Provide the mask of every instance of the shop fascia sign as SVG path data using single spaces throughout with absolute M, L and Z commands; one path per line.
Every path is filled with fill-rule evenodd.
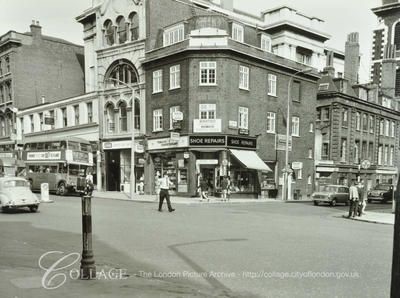
M 103 148 L 104 150 L 121 149 L 131 149 L 132 142 L 131 140 L 128 140 L 124 141 L 117 141 L 107 142 L 103 142 Z M 142 144 L 135 142 L 135 152 L 139 153 L 143 153 L 144 151 L 144 147 Z
M 205 136 L 189 136 L 189 146 L 223 146 L 243 148 L 256 149 L 257 145 L 256 139 L 243 137 L 229 136 L 222 135 L 218 136 L 207 135 Z
M 188 147 L 189 143 L 189 139 L 188 136 L 181 136 L 177 142 L 175 143 L 171 142 L 171 138 L 153 139 L 148 140 L 147 142 L 148 146 L 148 150 L 154 150 L 172 148 Z
M 221 119 L 194 119 L 193 122 L 193 132 L 198 133 L 218 132 L 221 132 Z

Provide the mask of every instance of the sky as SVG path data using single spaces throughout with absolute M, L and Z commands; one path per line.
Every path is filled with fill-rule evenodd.
M 367 80 L 369 75 L 369 63 L 371 48 L 372 30 L 376 27 L 377 19 L 370 8 L 381 6 L 381 0 L 258 0 L 234 0 L 234 7 L 258 15 L 262 11 L 284 5 L 288 5 L 309 16 L 315 16 L 325 21 L 325 32 L 332 36 L 327 45 L 343 52 L 348 32 L 360 32 L 360 48 L 362 56 L 360 71 L 361 81 Z M 83 44 L 82 35 L 82 25 L 76 22 L 75 17 L 91 6 L 92 0 L 0 0 L 0 36 L 11 30 L 19 32 L 27 32 L 33 19 L 39 21 L 42 28 L 43 34 L 61 38 L 79 44 Z

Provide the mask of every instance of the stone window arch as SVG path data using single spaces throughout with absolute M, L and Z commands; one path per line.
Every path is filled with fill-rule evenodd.
M 115 111 L 114 104 L 110 102 L 109 102 L 105 104 L 105 109 L 106 127 L 106 132 L 111 133 L 115 132 Z
M 119 86 L 125 86 L 121 82 L 128 84 L 134 84 L 138 83 L 138 73 L 134 65 L 128 60 L 124 59 L 120 59 L 111 64 L 106 73 L 105 78 L 105 82 L 106 86 L 112 84 L 114 87 Z
M 115 33 L 115 29 L 111 20 L 106 20 L 104 23 L 104 37 L 106 45 L 113 45 L 115 42 L 114 37 Z
M 130 30 L 130 40 L 133 41 L 139 39 L 139 18 L 137 13 L 135 12 L 133 12 L 129 14 Z
M 127 40 L 127 25 L 124 17 L 123 16 L 119 16 L 117 19 L 117 29 L 118 43 L 121 44 L 126 42 Z

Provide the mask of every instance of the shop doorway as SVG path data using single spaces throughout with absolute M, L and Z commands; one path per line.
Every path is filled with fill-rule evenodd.
M 200 168 L 200 172 L 203 179 L 207 182 L 208 186 L 208 192 L 209 196 L 214 196 L 215 194 L 216 189 L 217 185 L 216 182 L 216 178 L 215 174 L 216 172 L 214 167 L 208 166 L 201 166 Z
M 106 163 L 107 161 L 106 167 L 107 187 L 107 191 L 120 191 L 121 176 L 120 169 L 120 152 L 117 150 L 113 150 L 109 151 L 106 151 Z

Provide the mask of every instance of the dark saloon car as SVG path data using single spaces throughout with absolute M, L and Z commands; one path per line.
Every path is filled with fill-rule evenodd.
M 332 206 L 334 206 L 338 203 L 342 203 L 346 205 L 350 204 L 349 203 L 349 189 L 347 186 L 339 185 L 324 185 L 326 186 L 321 186 L 320 191 L 316 192 L 312 194 L 312 198 L 314 203 L 314 205 L 318 205 L 320 203 L 328 203 Z
M 393 194 L 393 185 L 389 184 L 378 184 L 372 189 L 367 193 L 367 200 L 369 203 L 373 201 L 379 201 L 383 203 L 385 203 L 392 200 Z

